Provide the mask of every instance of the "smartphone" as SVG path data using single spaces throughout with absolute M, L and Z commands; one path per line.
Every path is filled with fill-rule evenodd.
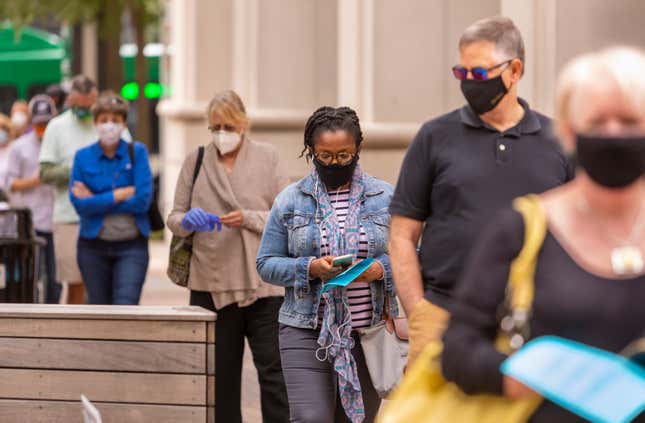
M 352 265 L 354 257 L 353 254 L 348 254 L 346 255 L 340 256 L 335 258 L 332 262 L 332 266 L 335 267 L 347 267 L 351 265 Z

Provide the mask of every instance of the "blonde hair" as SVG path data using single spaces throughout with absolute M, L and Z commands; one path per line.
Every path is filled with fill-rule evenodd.
M 595 54 L 584 54 L 574 58 L 567 62 L 560 74 L 557 82 L 555 100 L 555 114 L 554 118 L 555 122 L 555 130 L 560 139 L 564 137 L 563 126 L 567 123 L 571 121 L 571 98 L 576 90 L 584 81 L 588 81 L 594 67 Z
M 555 118 L 555 126 L 556 132 L 562 140 L 564 126 L 572 122 L 573 118 L 572 106 L 584 91 L 579 88 L 589 84 L 615 83 L 622 95 L 639 114 L 645 113 L 645 82 L 642 77 L 645 73 L 645 54 L 642 50 L 630 47 L 619 46 L 605 49 L 598 52 L 579 55 L 568 62 L 559 75 L 556 91 Z
M 2 113 L 0 113 L 0 129 L 3 129 L 7 131 L 9 135 L 10 140 L 14 139 L 16 134 L 15 135 L 15 130 L 12 123 L 10 118 L 6 115 Z
M 645 52 L 639 48 L 631 47 L 619 46 L 602 50 L 598 55 L 598 62 L 602 67 L 617 84 L 621 92 L 634 109 L 638 110 L 645 114 L 645 81 L 643 78 L 645 74 Z
M 207 120 L 211 118 L 213 114 L 217 114 L 226 123 L 241 129 L 244 131 L 249 128 L 249 122 L 243 102 L 236 92 L 232 90 L 228 90 L 216 93 L 209 103 L 207 110 Z

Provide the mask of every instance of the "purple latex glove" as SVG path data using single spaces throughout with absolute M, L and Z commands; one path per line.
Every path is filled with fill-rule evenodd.
M 216 228 L 217 228 L 217 232 L 221 232 L 222 228 L 222 224 L 220 220 L 219 216 L 212 214 L 208 214 L 210 229 L 210 231 L 212 231 Z
M 218 216 L 207 212 L 200 208 L 193 208 L 186 213 L 181 223 L 183 229 L 192 232 L 210 232 L 214 230 L 217 225 L 218 232 L 221 231 L 221 223 Z

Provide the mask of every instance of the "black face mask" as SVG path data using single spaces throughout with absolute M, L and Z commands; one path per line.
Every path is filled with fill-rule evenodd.
M 321 180 L 329 190 L 334 190 L 350 182 L 352 178 L 358 162 L 358 155 L 356 155 L 350 163 L 346 165 L 325 165 L 314 158 L 314 164 L 317 172 Z
M 469 79 L 462 80 L 460 86 L 463 94 L 468 103 L 475 113 L 479 115 L 483 114 L 495 108 L 508 92 L 501 75 L 497 77 L 481 81 Z
M 643 175 L 645 168 L 645 137 L 597 137 L 577 135 L 577 151 L 574 162 L 584 170 L 595 183 L 608 188 L 622 188 L 631 184 Z

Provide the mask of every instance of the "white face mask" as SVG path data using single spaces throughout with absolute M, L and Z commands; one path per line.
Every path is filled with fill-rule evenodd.
M 0 146 L 3 146 L 7 144 L 9 140 L 9 134 L 7 131 L 0 129 Z
M 214 144 L 219 150 L 220 154 L 225 155 L 232 152 L 236 150 L 239 145 L 241 141 L 241 135 L 235 132 L 220 130 L 212 134 Z
M 26 126 L 28 119 L 27 115 L 24 112 L 18 111 L 11 116 L 11 119 L 12 123 L 15 127 L 20 128 Z
M 106 146 L 112 146 L 119 142 L 121 133 L 123 129 L 123 125 L 118 123 L 110 122 L 105 122 L 97 125 L 97 130 L 100 141 Z

